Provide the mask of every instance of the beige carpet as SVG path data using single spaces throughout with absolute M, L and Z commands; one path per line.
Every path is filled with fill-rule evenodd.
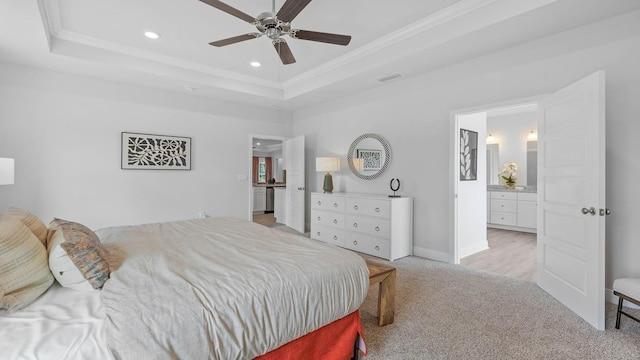
M 372 287 L 361 309 L 369 355 L 366 359 L 620 359 L 640 359 L 640 324 L 624 317 L 620 331 L 615 329 L 615 305 L 607 304 L 607 331 L 599 332 L 547 294 L 534 283 L 479 271 L 462 265 L 453 265 L 436 262 L 416 257 L 409 257 L 397 260 L 392 263 L 398 269 L 395 323 L 384 327 L 377 327 L 376 304 L 377 287 Z

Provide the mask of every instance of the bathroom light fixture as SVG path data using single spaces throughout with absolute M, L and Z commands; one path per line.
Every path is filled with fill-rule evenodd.
M 487 144 L 490 144 L 495 143 L 496 140 L 495 137 L 494 138 L 490 132 L 487 136 L 486 141 Z
M 158 33 L 151 31 L 147 31 L 143 33 L 147 38 L 151 39 L 155 39 L 153 40 L 160 38 L 160 35 Z
M 531 130 L 529 134 L 528 135 L 527 140 L 530 141 L 537 141 L 538 138 L 537 133 L 535 130 Z
M 9 185 L 14 184 L 14 175 L 15 163 L 14 159 L 10 158 L 0 158 L 0 185 Z
M 331 171 L 339 171 L 340 167 L 340 159 L 336 157 L 317 157 L 316 160 L 316 172 L 326 172 L 324 179 L 323 189 L 325 193 L 332 193 L 333 189 L 333 185 Z

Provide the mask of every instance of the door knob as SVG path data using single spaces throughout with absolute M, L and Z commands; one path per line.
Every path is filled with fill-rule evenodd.
M 586 214 L 591 214 L 592 216 L 596 215 L 596 211 L 594 207 L 592 207 L 588 209 L 586 208 L 582 208 L 582 210 L 581 210 L 583 214 L 588 215 Z

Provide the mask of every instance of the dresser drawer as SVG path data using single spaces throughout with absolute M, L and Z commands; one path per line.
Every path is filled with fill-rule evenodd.
M 350 233 L 345 241 L 344 246 L 346 248 L 363 253 L 379 257 L 389 259 L 390 257 L 390 243 L 388 240 L 372 237 L 362 234 Z
M 325 195 L 317 194 L 312 194 L 311 199 L 311 208 L 314 209 L 326 210 L 340 212 L 344 212 L 345 201 L 344 197 L 338 196 Z
M 390 221 L 385 219 L 360 216 L 347 215 L 346 224 L 346 229 L 352 231 L 360 233 L 368 234 L 376 236 L 385 238 L 389 238 L 391 233 L 390 228 Z
M 496 224 L 503 225 L 516 226 L 516 214 L 514 213 L 508 213 L 496 212 L 492 211 L 491 214 L 491 223 Z
M 492 199 L 491 202 L 491 211 L 494 212 L 494 211 L 501 212 L 515 213 L 517 209 L 517 202 L 512 200 L 504 200 Z
M 491 193 L 491 198 L 494 199 L 512 200 L 516 200 L 517 198 L 517 193 L 515 192 L 494 191 L 493 191 Z
M 311 239 L 317 240 L 343 247 L 345 242 L 344 237 L 344 232 L 340 229 L 313 224 L 312 223 L 310 235 Z
M 313 210 L 311 217 L 311 224 L 317 224 L 326 226 L 337 227 L 343 228 L 345 223 L 344 221 L 345 217 L 344 214 L 335 212 L 319 210 Z
M 537 193 L 518 193 L 517 195 L 518 201 L 531 201 L 536 202 L 537 200 Z
M 382 217 L 387 218 L 391 217 L 390 203 L 388 200 L 372 199 L 348 198 L 346 208 L 348 214 L 353 214 Z

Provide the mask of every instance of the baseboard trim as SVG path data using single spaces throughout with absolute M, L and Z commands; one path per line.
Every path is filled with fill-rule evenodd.
M 461 259 L 465 257 L 469 256 L 481 251 L 489 249 L 488 242 L 487 240 L 479 242 L 480 243 L 470 245 L 463 248 L 459 248 L 459 252 L 458 257 Z
M 413 247 L 413 255 L 416 256 L 426 258 L 432 260 L 448 263 L 452 263 L 451 257 L 448 253 L 417 247 Z

